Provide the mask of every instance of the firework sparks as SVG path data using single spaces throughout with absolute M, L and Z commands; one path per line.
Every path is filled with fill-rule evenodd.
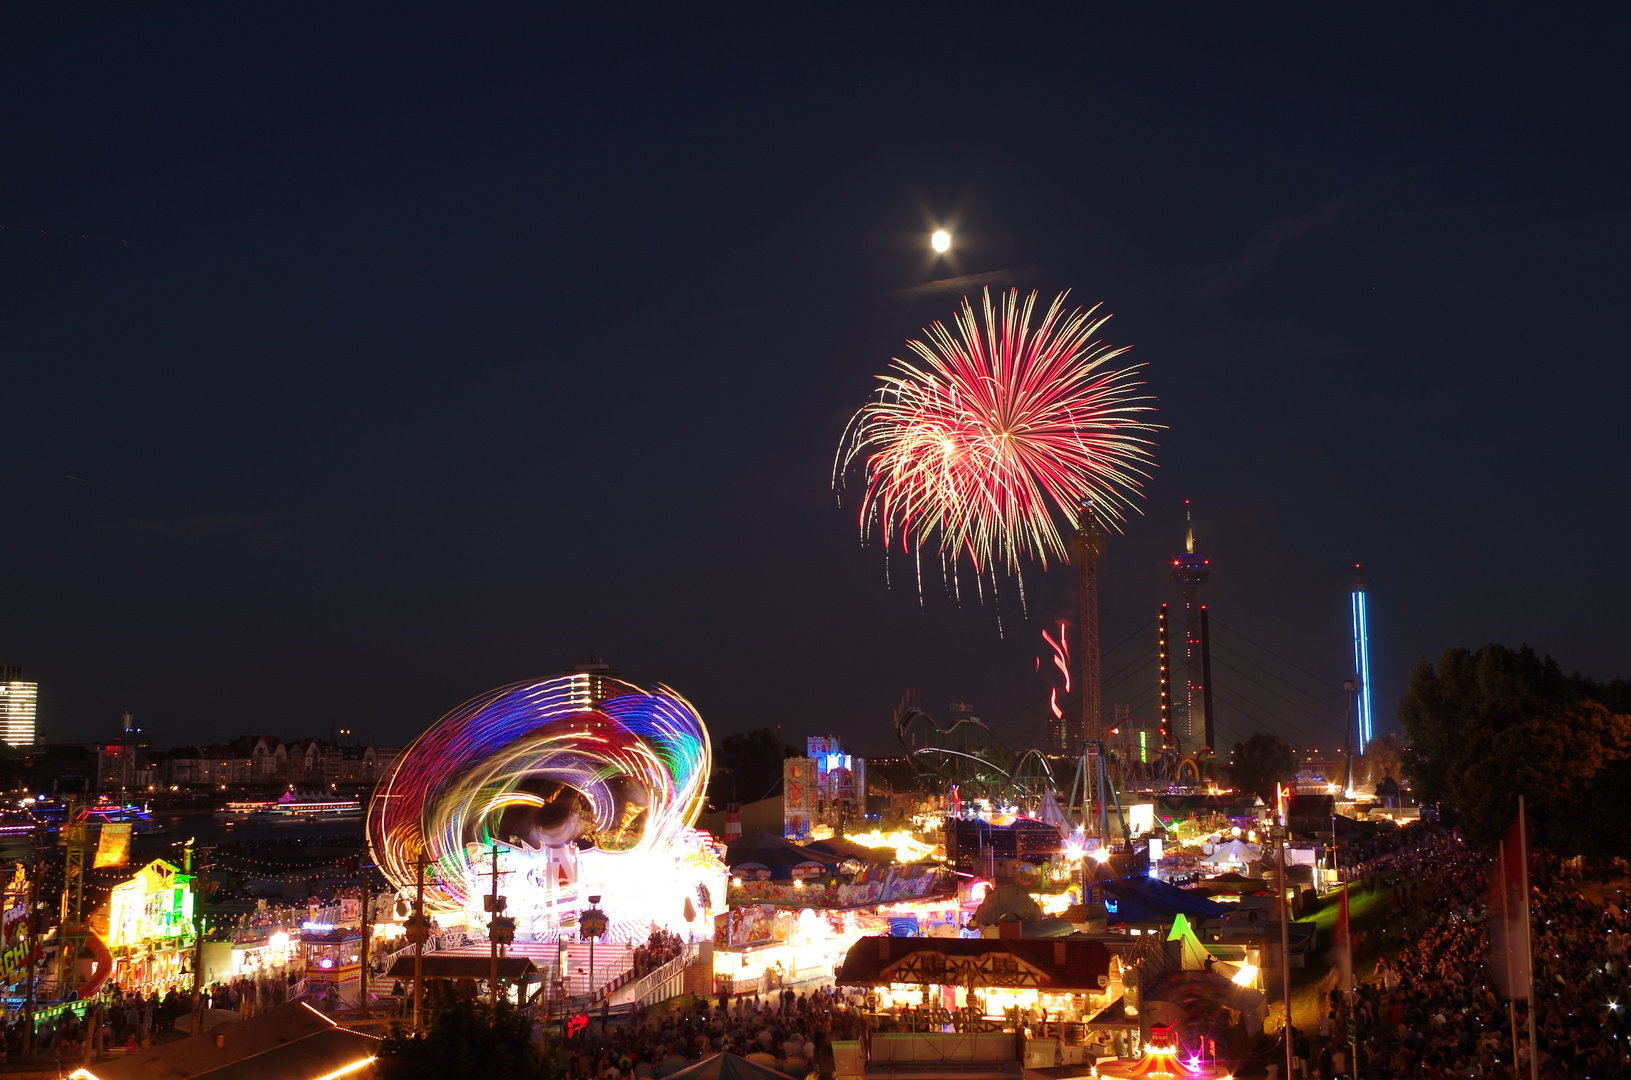
M 1108 318 L 1094 309 L 1065 311 L 1066 293 L 1055 298 L 1033 327 L 1037 292 L 1023 299 L 1012 289 L 995 304 L 986 290 L 980 318 L 966 297 L 952 329 L 937 321 L 908 346 L 915 360 L 895 359 L 872 398 L 849 423 L 835 463 L 835 487 L 856 462 L 865 462 L 866 488 L 859 515 L 864 539 L 874 529 L 916 557 L 928 546 L 952 564 L 966 555 L 978 575 L 1000 568 L 1017 574 L 1024 559 L 1069 561 L 1066 538 L 1079 508 L 1090 501 L 1112 526 L 1124 518 L 1152 464 L 1153 398 L 1138 392 L 1137 365 L 1117 369 L 1108 365 L 1127 350 L 1103 345 L 1093 338 Z

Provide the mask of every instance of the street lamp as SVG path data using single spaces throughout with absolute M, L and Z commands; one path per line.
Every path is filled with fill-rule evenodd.
M 590 1001 L 592 1005 L 595 988 L 595 943 L 597 938 L 605 933 L 608 925 L 608 918 L 597 906 L 601 899 L 601 895 L 592 895 L 587 898 L 592 906 L 579 915 L 579 927 L 580 935 L 589 937 L 590 950 L 588 980 Z

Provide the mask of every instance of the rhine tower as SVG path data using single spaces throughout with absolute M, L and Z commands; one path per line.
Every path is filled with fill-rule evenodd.
M 1200 594 L 1210 575 L 1209 560 L 1196 551 L 1191 508 L 1186 499 L 1185 552 L 1173 558 L 1172 577 L 1185 601 L 1185 638 L 1184 642 L 1185 682 L 1182 703 L 1184 714 L 1184 750 L 1193 751 L 1203 746 L 1210 750 L 1215 749 L 1213 723 L 1210 706 L 1209 667 L 1209 636 L 1204 606 L 1199 603 Z M 1180 727 L 1174 722 L 1174 736 Z

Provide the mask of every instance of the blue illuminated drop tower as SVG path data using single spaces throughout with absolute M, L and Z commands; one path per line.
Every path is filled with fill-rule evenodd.
M 1182 701 L 1184 712 L 1184 740 L 1177 740 L 1178 725 L 1174 722 L 1173 733 L 1182 750 L 1193 752 L 1203 744 L 1209 751 L 1214 750 L 1213 718 L 1210 710 L 1209 648 L 1204 605 L 1199 605 L 1199 596 L 1210 575 L 1209 560 L 1196 552 L 1190 502 L 1186 500 L 1185 552 L 1174 557 L 1171 574 L 1185 601 L 1185 683 Z
M 1348 735 L 1360 755 L 1364 755 L 1367 745 L 1374 738 L 1372 713 L 1371 682 L 1369 671 L 1368 612 L 1367 593 L 1360 565 L 1355 563 L 1355 582 L 1350 593 L 1353 648 L 1353 677 L 1349 696 L 1352 720 L 1348 727 Z

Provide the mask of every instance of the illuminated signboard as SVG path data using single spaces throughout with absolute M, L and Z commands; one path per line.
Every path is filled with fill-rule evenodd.
M 3 915 L 3 929 L 0 933 L 0 982 L 7 986 L 23 980 L 28 966 L 28 945 L 25 920 L 27 912 L 26 893 L 20 892 L 15 895 L 15 903 L 5 908 Z

